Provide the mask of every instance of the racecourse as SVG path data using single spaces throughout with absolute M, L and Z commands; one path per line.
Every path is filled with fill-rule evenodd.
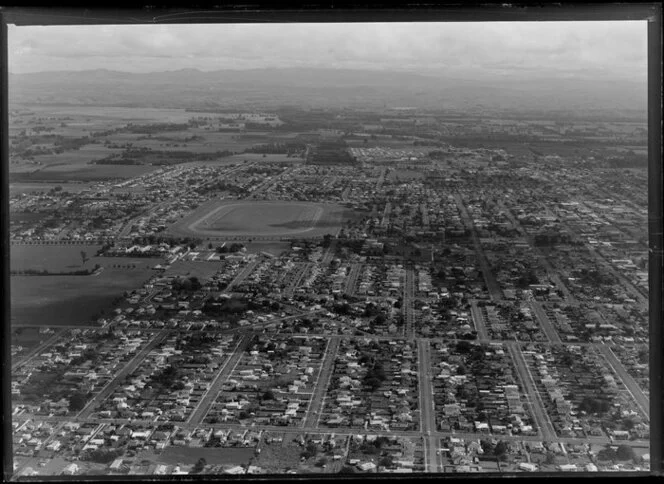
M 206 237 L 285 237 L 289 236 L 306 237 L 316 237 L 329 233 L 335 234 L 341 225 L 344 208 L 335 204 L 308 202 L 268 201 L 218 200 L 206 203 L 170 227 L 169 232 L 179 235 Z

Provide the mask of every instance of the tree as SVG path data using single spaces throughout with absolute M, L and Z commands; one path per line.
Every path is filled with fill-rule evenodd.
M 632 447 L 628 445 L 623 444 L 618 447 L 616 451 L 616 455 L 617 459 L 622 460 L 631 460 L 635 458 L 635 453 Z
M 77 412 L 83 409 L 87 402 L 87 395 L 82 392 L 78 392 L 74 394 L 69 398 L 69 411 L 73 412 Z
M 496 456 L 500 456 L 505 455 L 508 449 L 507 444 L 503 441 L 499 441 L 496 445 L 494 449 L 494 452 Z
M 206 459 L 202 457 L 198 459 L 192 470 L 193 473 L 199 473 L 204 469 L 206 465 Z

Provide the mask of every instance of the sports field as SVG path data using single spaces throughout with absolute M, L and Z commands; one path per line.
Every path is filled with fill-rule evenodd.
M 280 237 L 295 236 L 299 237 L 320 236 L 327 234 L 336 234 L 341 225 L 344 212 L 343 207 L 333 204 L 280 201 L 221 201 L 217 200 L 205 204 L 188 216 L 177 222 L 169 231 L 181 235 L 193 235 L 201 237 Z

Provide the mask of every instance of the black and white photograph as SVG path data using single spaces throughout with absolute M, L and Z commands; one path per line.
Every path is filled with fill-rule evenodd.
M 32 19 L 30 12 L 6 16 L 6 156 L 7 352 L 5 475 L 11 480 L 142 479 L 311 477 L 489 477 L 565 475 L 650 475 L 662 462 L 650 463 L 662 411 L 651 421 L 653 354 L 653 306 L 653 239 L 653 182 L 662 159 L 653 161 L 649 97 L 649 18 L 619 13 L 601 18 L 561 18 L 482 14 L 479 20 L 398 16 L 294 17 L 237 15 L 216 23 L 214 16 L 125 14 L 116 18 L 87 12 L 80 23 L 54 9 Z

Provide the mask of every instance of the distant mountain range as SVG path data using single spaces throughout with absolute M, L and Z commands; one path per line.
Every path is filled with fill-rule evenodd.
M 229 70 L 209 72 L 192 69 L 147 73 L 131 73 L 107 70 L 65 71 L 19 74 L 9 74 L 10 101 L 16 103 L 35 103 L 187 108 L 220 108 L 246 106 L 276 107 L 282 105 L 300 105 L 304 107 L 380 107 L 408 106 L 425 108 L 524 111 L 545 111 L 549 110 L 583 112 L 595 111 L 619 113 L 624 112 L 647 113 L 647 86 L 631 82 L 602 80 L 592 81 L 570 79 L 506 80 L 465 80 L 410 73 L 364 70 L 305 68 L 281 68 L 277 69 Z

